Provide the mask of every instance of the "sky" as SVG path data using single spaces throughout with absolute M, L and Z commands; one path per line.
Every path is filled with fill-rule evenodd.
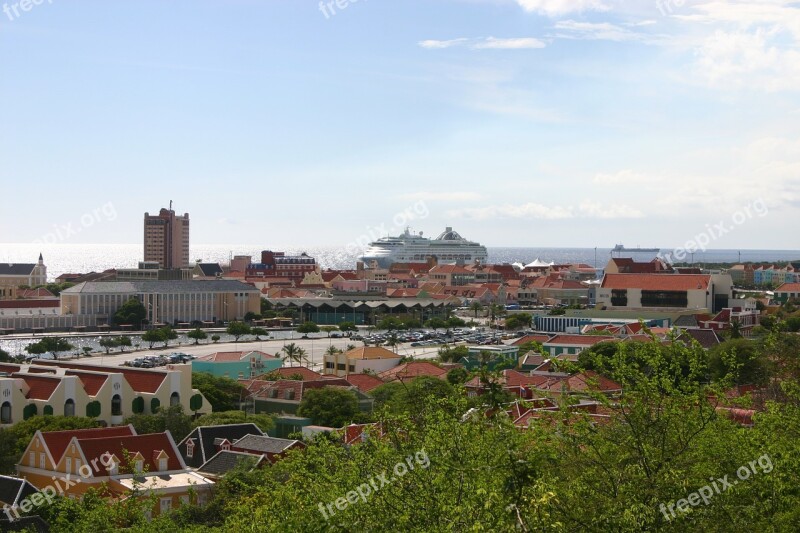
M 0 243 L 141 243 L 143 215 L 173 203 L 177 213 L 190 213 L 193 244 L 252 244 L 276 249 L 315 245 L 346 246 L 405 229 L 435 236 L 447 226 L 487 246 L 559 247 L 676 246 L 698 239 L 708 248 L 800 249 L 800 3 L 787 1 L 649 0 L 289 0 L 170 1 L 0 0 Z

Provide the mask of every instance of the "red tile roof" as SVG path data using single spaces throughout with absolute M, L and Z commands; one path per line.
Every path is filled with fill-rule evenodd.
M 97 428 L 44 432 L 41 435 L 54 460 L 59 462 L 73 437 L 80 439 L 93 439 L 105 437 L 130 437 L 136 435 L 135 431 L 132 426 L 122 426 L 102 428 Z
M 89 464 L 94 459 L 99 459 L 105 454 L 115 455 L 119 461 L 124 461 L 126 452 L 133 457 L 137 452 L 142 455 L 145 469 L 149 475 L 156 475 L 159 471 L 157 457 L 162 450 L 168 455 L 167 470 L 172 471 L 185 469 L 181 463 L 180 454 L 167 432 L 139 435 L 109 435 L 97 438 L 78 437 L 78 444 Z M 103 465 L 98 460 L 95 464 L 95 472 L 99 472 L 103 475 Z M 122 467 L 128 466 L 123 464 Z
M 109 373 L 121 373 L 134 391 L 140 392 L 153 393 L 157 392 L 165 380 L 168 373 L 159 370 L 136 369 L 125 367 L 115 367 L 60 361 L 53 361 L 39 360 L 37 364 L 77 370 L 86 370 Z
M 31 299 L 29 300 L 8 300 L 0 301 L 0 308 L 7 309 L 29 309 L 50 308 L 55 309 L 60 307 L 60 301 L 57 299 L 49 300 L 51 299 Z
M 30 388 L 27 395 L 27 399 L 49 400 L 53 393 L 62 381 L 60 377 L 49 375 L 21 373 L 14 373 L 11 377 L 22 378 Z
M 356 387 L 362 392 L 366 393 L 385 383 L 383 380 L 378 377 L 369 374 L 365 374 L 348 374 L 344 379 L 350 384 Z
M 421 361 L 415 361 L 402 364 L 380 373 L 379 376 L 383 381 L 388 381 L 412 379 L 421 376 L 428 376 L 442 378 L 447 374 L 447 370 L 441 368 L 429 362 Z
M 678 291 L 707 290 L 711 280 L 711 275 L 681 274 L 606 274 L 602 282 L 601 288 L 614 289 L 632 289 Z
M 96 396 L 99 391 L 108 379 L 108 374 L 83 372 L 72 370 L 65 371 L 65 375 L 73 375 L 78 376 L 82 383 L 85 391 L 89 396 Z
M 518 346 L 525 343 L 530 342 L 536 342 L 543 343 L 548 341 L 552 336 L 550 335 L 535 334 L 533 335 L 528 335 L 520 338 L 516 340 L 511 344 L 514 346 Z
M 800 292 L 800 283 L 784 283 L 778 287 L 774 292 L 789 292 L 796 293 Z
M 286 378 L 290 377 L 297 374 L 303 376 L 303 381 L 308 381 L 321 379 L 322 375 L 306 367 L 299 366 L 295 367 L 282 367 L 270 372 L 270 375 L 274 373 Z

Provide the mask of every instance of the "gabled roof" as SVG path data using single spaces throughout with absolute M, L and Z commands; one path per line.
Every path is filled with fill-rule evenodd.
M 677 291 L 707 290 L 711 281 L 711 275 L 683 274 L 606 274 L 600 287 L 608 289 L 631 289 Z
M 249 434 L 256 435 L 262 435 L 263 433 L 254 423 L 243 423 L 241 424 L 234 424 L 210 426 L 201 426 L 195 429 L 178 444 L 178 448 L 187 465 L 195 467 L 199 467 L 207 461 L 218 452 L 214 444 L 216 439 L 226 439 L 231 442 L 241 438 Z M 191 458 L 187 456 L 186 449 L 187 443 L 193 439 L 195 447 Z
M 0 263 L 0 276 L 30 276 L 37 265 L 36 264 L 18 263 Z
M 348 374 L 344 379 L 350 384 L 358 388 L 361 392 L 366 393 L 386 383 L 378 377 L 368 374 L 361 373 L 359 374 Z
M 685 329 L 678 339 L 687 343 L 691 343 L 691 339 L 695 340 L 704 348 L 708 349 L 722 342 L 715 330 L 709 329 Z
M 553 335 L 541 334 L 534 334 L 532 335 L 527 335 L 516 340 L 511 344 L 514 346 L 518 346 L 524 344 L 528 342 L 538 342 L 543 344 L 549 340 Z
M 202 272 L 203 276 L 214 277 L 224 272 L 218 263 L 199 263 L 195 266 Z
M 783 292 L 796 293 L 800 293 L 800 283 L 784 283 L 777 287 L 774 292 Z
M 385 359 L 400 358 L 399 355 L 385 348 L 378 346 L 361 346 L 353 349 L 345 353 L 347 359 L 369 360 L 378 359 Z
M 75 370 L 66 370 L 64 375 L 73 375 L 78 377 L 83 385 L 84 391 L 90 396 L 96 396 L 97 394 L 108 379 L 109 374 L 88 372 L 84 372 Z
M 114 367 L 71 362 L 67 361 L 36 360 L 36 364 L 47 366 L 53 366 L 78 370 L 86 370 L 98 372 L 113 373 L 121 373 L 134 391 L 139 392 L 154 393 L 158 391 L 169 373 L 161 370 L 137 369 L 122 366 Z
M 16 477 L 0 475 L 0 503 L 6 504 L 10 507 L 16 507 L 21 501 L 38 492 L 38 489 L 26 480 Z
M 221 476 L 232 470 L 241 463 L 246 462 L 250 462 L 254 468 L 259 466 L 265 459 L 264 455 L 238 451 L 228 450 L 221 450 L 198 468 L 197 471 L 204 475 Z
M 29 388 L 28 392 L 26 396 L 28 399 L 49 400 L 53 393 L 62 382 L 62 378 L 57 376 L 47 374 L 13 373 L 12 377 L 23 379 Z
M 428 273 L 431 274 L 455 274 L 474 275 L 474 273 L 467 269 L 462 266 L 454 264 L 445 264 L 443 265 L 437 265 L 430 269 Z
M 261 359 L 280 359 L 277 356 L 256 350 L 249 350 L 247 351 L 231 351 L 217 352 L 204 356 L 198 358 L 197 361 L 214 362 L 237 362 L 249 357 L 251 354 L 260 355 Z
M 405 363 L 380 373 L 378 377 L 387 382 L 397 380 L 402 381 L 408 379 L 413 379 L 420 376 L 428 376 L 442 378 L 447 374 L 447 370 L 443 369 L 432 363 L 424 361 L 414 361 Z
M 247 435 L 232 443 L 232 447 L 238 451 L 242 451 L 274 454 L 279 454 L 284 452 L 298 444 L 302 444 L 299 440 L 294 440 L 270 437 L 263 435 Z
M 106 436 L 98 438 L 77 438 L 77 444 L 89 464 L 93 459 L 100 458 L 106 453 L 116 457 L 120 461 L 124 461 L 126 453 L 132 456 L 141 454 L 145 469 L 148 473 L 155 474 L 160 471 L 157 459 L 161 451 L 165 452 L 167 459 L 167 471 L 175 471 L 184 470 L 185 466 L 169 432 L 129 436 Z M 94 471 L 104 475 L 103 464 L 94 464 Z
M 102 428 L 95 428 L 72 430 L 41 432 L 42 439 L 46 445 L 54 461 L 58 463 L 66 450 L 68 445 L 73 438 L 82 439 L 94 439 L 106 437 L 123 438 L 127 438 L 137 435 L 135 430 L 131 425 Z

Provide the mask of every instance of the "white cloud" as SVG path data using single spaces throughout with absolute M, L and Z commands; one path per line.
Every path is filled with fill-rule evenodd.
M 610 8 L 599 0 L 516 0 L 519 5 L 525 10 L 529 12 L 533 12 L 551 17 L 558 17 L 569 13 L 591 11 L 606 11 Z
M 472 39 L 464 38 L 460 38 L 449 40 L 427 40 L 419 41 L 418 45 L 423 48 L 430 49 L 442 49 L 460 46 L 468 46 L 473 49 L 536 49 L 545 47 L 546 43 L 539 39 L 531 37 L 509 38 L 501 38 L 490 37 Z
M 463 38 L 456 38 L 458 39 L 444 40 L 423 40 L 418 43 L 420 47 L 428 49 L 442 49 L 460 45 L 465 43 L 469 39 Z
M 475 44 L 472 48 L 479 49 L 520 49 L 543 48 L 547 45 L 542 41 L 535 38 L 510 38 L 502 39 L 490 37 L 483 41 Z
M 593 40 L 626 41 L 641 40 L 645 36 L 632 31 L 624 27 L 609 23 L 600 23 L 580 22 L 572 20 L 558 21 L 554 26 L 556 30 L 564 31 L 569 33 L 558 35 L 565 38 L 569 38 Z

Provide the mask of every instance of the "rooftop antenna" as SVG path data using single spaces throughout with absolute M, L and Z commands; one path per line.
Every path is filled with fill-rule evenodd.
M 169 205 L 169 210 L 172 211 L 172 206 L 173 202 L 171 199 Z

